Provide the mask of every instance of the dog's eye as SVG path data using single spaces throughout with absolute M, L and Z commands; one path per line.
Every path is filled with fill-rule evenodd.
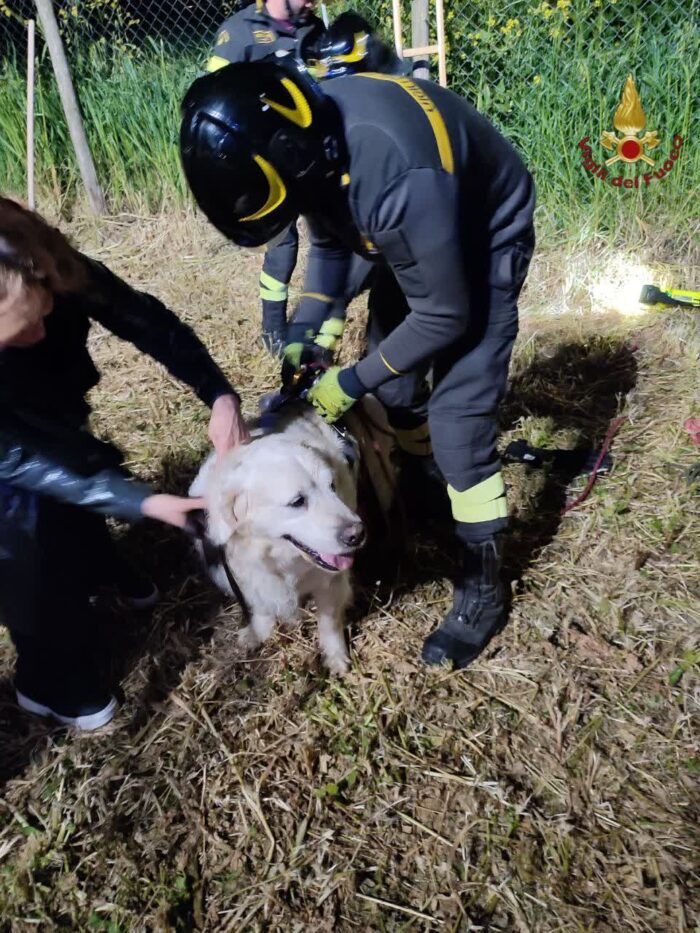
M 305 506 L 307 501 L 305 496 L 299 495 L 288 503 L 288 507 L 297 509 Z
M 330 490 L 335 493 L 336 491 L 336 485 L 334 481 L 331 481 L 330 486 Z

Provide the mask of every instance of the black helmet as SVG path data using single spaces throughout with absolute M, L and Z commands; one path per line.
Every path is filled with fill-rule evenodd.
M 185 175 L 198 205 L 219 230 L 240 246 L 259 246 L 272 240 L 300 213 L 311 213 L 315 204 L 338 190 L 342 170 L 342 126 L 335 106 L 301 65 L 290 57 L 232 64 L 196 80 L 183 100 L 180 139 L 181 156 Z
M 364 72 L 376 72 L 398 75 L 410 74 L 410 66 L 399 58 L 375 33 L 369 22 L 357 13 L 348 11 L 337 17 L 321 37 L 313 41 L 301 42 L 300 55 L 315 78 L 324 79 Z

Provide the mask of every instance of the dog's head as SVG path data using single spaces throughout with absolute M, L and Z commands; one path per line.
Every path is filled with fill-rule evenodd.
M 216 544 L 225 545 L 235 534 L 241 541 L 247 537 L 279 542 L 300 553 L 310 562 L 329 572 L 345 571 L 352 565 L 355 552 L 365 543 L 365 529 L 356 512 L 356 480 L 354 466 L 348 460 L 339 442 L 328 433 L 303 419 L 307 424 L 297 425 L 287 433 L 262 438 L 234 451 L 217 466 L 211 478 L 207 492 L 209 503 L 208 535 Z

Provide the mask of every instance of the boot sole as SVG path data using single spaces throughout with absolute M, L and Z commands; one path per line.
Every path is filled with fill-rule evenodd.
M 51 708 L 36 701 L 16 690 L 17 704 L 26 712 L 46 718 L 53 718 L 62 724 L 84 731 L 93 731 L 100 728 L 110 722 L 113 718 L 118 706 L 116 699 L 112 697 L 107 705 L 94 713 L 73 717 L 62 715 Z

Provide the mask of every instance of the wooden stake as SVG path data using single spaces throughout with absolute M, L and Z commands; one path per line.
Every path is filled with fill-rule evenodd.
M 104 196 L 98 181 L 93 159 L 89 147 L 78 103 L 52 5 L 52 0 L 35 0 L 38 14 L 48 48 L 71 138 L 76 155 L 82 179 L 87 192 L 91 208 L 95 214 L 104 213 L 106 208 Z
M 34 142 L 35 79 L 35 22 L 32 18 L 28 23 L 27 66 L 27 101 L 26 112 L 27 172 L 27 200 L 30 209 L 35 210 Z
M 429 46 L 429 13 L 428 0 L 412 0 L 411 11 L 412 31 L 411 35 L 412 49 L 404 51 L 404 57 L 414 57 L 408 53 L 418 52 L 422 49 Z M 414 77 L 428 80 L 430 76 L 430 71 L 427 65 L 418 67 L 414 66 L 413 71 Z
M 393 21 L 394 31 L 395 48 L 398 56 L 402 57 L 403 46 L 401 20 L 401 0 L 392 0 Z
M 436 0 L 437 34 L 439 73 L 439 82 L 443 87 L 447 87 L 446 50 L 444 16 L 443 0 Z

